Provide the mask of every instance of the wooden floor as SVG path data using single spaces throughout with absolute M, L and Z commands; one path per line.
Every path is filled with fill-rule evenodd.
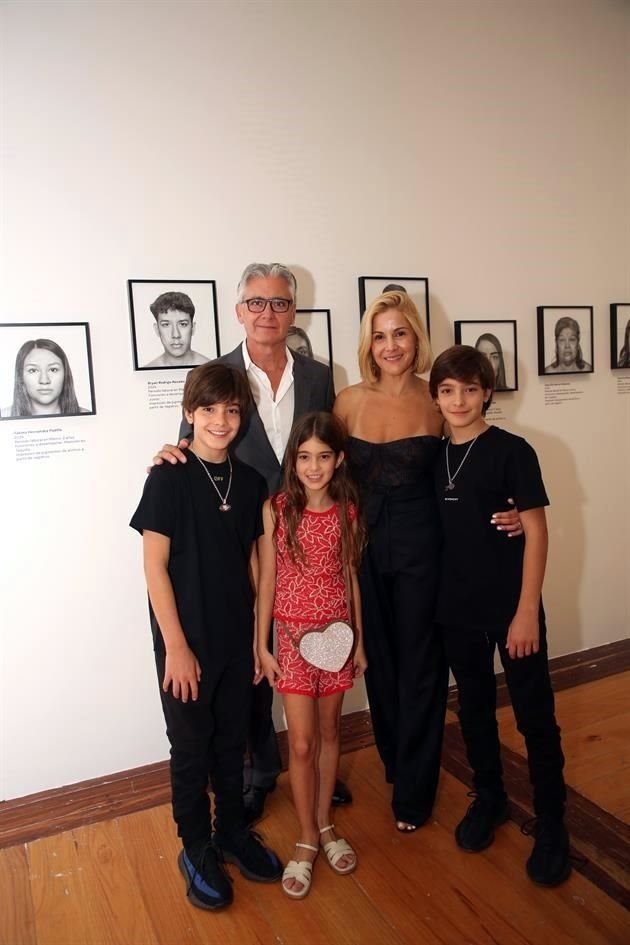
M 355 844 L 360 866 L 350 877 L 335 876 L 321 855 L 316 862 L 312 892 L 306 900 L 293 903 L 282 894 L 280 887 L 248 883 L 234 869 L 235 904 L 223 913 L 207 914 L 187 904 L 183 880 L 176 867 L 178 844 L 167 804 L 0 850 L 0 945 L 207 945 L 321 945 L 425 945 L 628 945 L 630 939 L 629 913 L 577 871 L 555 891 L 537 888 L 527 878 L 523 868 L 532 844 L 512 821 L 499 829 L 494 845 L 479 856 L 458 851 L 451 833 L 467 806 L 466 785 L 443 770 L 434 819 L 415 834 L 406 836 L 395 831 L 389 807 L 389 791 L 374 747 L 344 755 L 340 770 L 354 791 L 354 805 L 336 813 L 338 828 Z M 557 694 L 569 784 L 617 818 L 628 818 L 628 684 L 630 676 L 627 672 Z M 291 857 L 296 826 L 285 773 L 259 829 L 284 859 Z M 515 752 L 523 752 L 509 709 L 501 709 L 501 741 Z

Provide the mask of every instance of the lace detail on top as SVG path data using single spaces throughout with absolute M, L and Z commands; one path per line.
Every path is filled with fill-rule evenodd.
M 325 512 L 314 512 L 306 509 L 298 527 L 297 536 L 306 558 L 306 563 L 292 561 L 286 547 L 286 532 L 281 515 L 277 529 L 276 584 L 274 616 L 292 624 L 320 626 L 334 619 L 348 619 L 346 592 L 341 553 L 341 527 L 338 506 L 334 505 Z M 276 507 L 280 513 L 287 499 L 282 493 L 278 498 Z M 349 516 L 351 521 L 356 518 L 356 509 L 350 505 Z
M 388 493 L 392 490 L 408 487 L 415 488 L 422 494 L 433 492 L 433 465 L 440 447 L 440 438 L 433 436 L 426 435 L 406 438 L 384 443 L 374 443 L 353 437 L 348 438 L 347 460 L 351 473 L 362 492 Z

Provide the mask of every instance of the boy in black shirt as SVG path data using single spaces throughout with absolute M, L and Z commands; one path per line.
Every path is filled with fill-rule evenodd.
M 243 759 L 252 681 L 261 678 L 254 661 L 254 581 L 257 575 L 256 540 L 262 533 L 262 504 L 266 496 L 265 482 L 256 471 L 229 455 L 228 446 L 237 434 L 251 395 L 245 376 L 235 368 L 217 363 L 200 366 L 187 375 L 182 404 L 194 432 L 187 463 L 153 467 L 130 525 L 143 534 L 144 563 L 160 691 L 169 740 L 173 814 L 183 846 L 177 862 L 187 881 L 187 895 L 194 905 L 210 910 L 230 904 L 233 897 L 230 881 L 221 862 L 233 862 L 248 879 L 272 883 L 283 874 L 279 859 L 246 827 L 243 800 Z M 207 788 L 209 775 L 215 797 L 215 832 L 212 836 Z
M 564 881 L 570 873 L 568 834 L 563 822 L 566 793 L 562 771 L 564 763 L 548 668 L 545 620 L 541 597 L 547 550 L 547 533 L 544 506 L 549 505 L 535 452 L 523 439 L 486 424 L 484 416 L 493 395 L 494 371 L 486 356 L 469 346 L 454 345 L 437 358 L 430 375 L 430 391 L 451 430 L 436 463 L 435 482 L 444 535 L 441 580 L 436 619 L 443 631 L 448 660 L 458 686 L 460 724 L 473 774 L 474 800 L 455 832 L 456 841 L 463 850 L 475 852 L 485 849 L 494 840 L 494 828 L 508 819 L 507 797 L 503 786 L 496 712 L 496 684 L 493 665 L 494 649 L 498 647 L 519 731 L 525 738 L 536 815 L 534 848 L 526 864 L 529 877 L 538 884 L 552 886 Z M 506 540 L 488 525 L 494 509 L 502 507 L 512 495 L 521 517 L 524 536 Z

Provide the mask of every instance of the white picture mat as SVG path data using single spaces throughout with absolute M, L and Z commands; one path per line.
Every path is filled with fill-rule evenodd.
M 476 321 L 462 321 L 459 326 L 460 330 L 461 344 L 476 347 L 476 343 L 482 334 L 493 334 L 501 344 L 505 368 L 506 384 L 508 388 L 514 389 L 516 385 L 515 358 L 515 326 L 512 322 Z
M 159 295 L 168 292 L 181 292 L 189 296 L 195 307 L 193 325 L 195 326 L 190 348 L 211 360 L 218 356 L 216 332 L 216 316 L 213 291 L 213 283 L 151 281 L 147 282 L 131 280 L 131 291 L 133 299 L 133 310 L 138 368 L 141 369 L 164 353 L 164 348 L 154 328 L 156 321 L 149 307 Z M 190 368 L 190 363 L 182 363 L 181 368 Z
M 294 324 L 306 332 L 312 347 L 314 360 L 318 361 L 332 368 L 332 358 L 330 340 L 330 311 L 319 311 L 297 310 Z
M 17 326 L 0 326 L 0 409 L 4 410 L 10 407 L 13 401 L 15 366 L 16 355 L 22 344 L 29 340 L 46 339 L 56 342 L 64 351 L 71 369 L 76 395 L 80 407 L 92 413 L 94 409 L 91 393 L 87 345 L 87 337 L 85 324 L 65 325 L 54 323 L 44 324 L 24 324 Z
M 363 277 L 363 282 L 365 294 L 365 310 L 378 295 L 382 294 L 386 286 L 392 283 L 402 286 L 415 304 L 427 333 L 429 329 L 427 314 L 428 308 L 428 282 L 424 279 L 414 279 L 394 277 Z
M 591 308 L 555 308 L 551 306 L 544 306 L 544 365 L 546 369 L 555 359 L 556 354 L 555 339 L 555 324 L 562 318 L 568 317 L 574 319 L 580 327 L 580 343 L 583 360 L 592 366 L 593 362 L 592 351 L 591 322 Z

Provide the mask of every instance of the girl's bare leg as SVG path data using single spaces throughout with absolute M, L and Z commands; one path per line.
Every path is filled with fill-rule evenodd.
M 317 803 L 317 820 L 319 828 L 332 824 L 331 803 L 337 772 L 340 750 L 340 725 L 341 711 L 344 693 L 340 692 L 317 700 L 319 723 L 319 795 Z M 339 860 L 339 866 L 344 869 L 357 859 L 352 855 L 346 855 Z M 330 830 L 321 835 L 321 844 L 336 839 L 334 831 Z
M 299 841 L 319 847 L 319 832 L 316 815 L 317 805 L 317 773 L 318 723 L 316 700 L 309 696 L 285 693 L 283 699 L 288 728 L 289 756 L 289 775 L 295 807 L 300 829 Z M 313 861 L 316 855 L 313 851 L 298 848 L 295 859 Z M 300 891 L 304 886 L 297 880 L 286 880 L 286 888 Z

